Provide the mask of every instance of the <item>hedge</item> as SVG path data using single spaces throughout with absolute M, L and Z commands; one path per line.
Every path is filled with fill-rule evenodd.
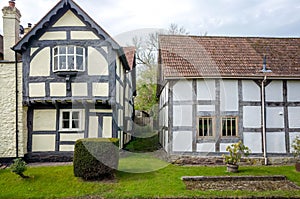
M 74 169 L 74 173 L 75 177 L 80 177 L 86 180 L 94 179 L 98 179 L 111 178 L 114 176 L 114 171 L 118 169 L 119 153 L 119 139 L 115 138 L 89 138 L 87 139 L 81 139 L 77 141 L 75 145 L 73 165 Z

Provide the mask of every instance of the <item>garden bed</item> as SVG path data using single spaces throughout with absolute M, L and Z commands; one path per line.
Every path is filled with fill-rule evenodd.
M 218 177 L 212 176 L 211 177 L 205 176 L 194 176 L 190 177 L 186 176 L 181 178 L 186 185 L 187 190 L 199 190 L 203 191 L 210 190 L 233 190 L 256 191 L 271 191 L 280 190 L 285 191 L 296 190 L 300 190 L 300 187 L 299 187 L 290 181 L 284 176 L 216 176 Z

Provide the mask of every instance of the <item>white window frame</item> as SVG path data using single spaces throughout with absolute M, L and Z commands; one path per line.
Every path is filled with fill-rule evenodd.
M 222 137 L 238 137 L 238 117 L 234 116 L 225 116 L 227 117 L 222 117 L 221 120 L 221 133 Z M 226 120 L 230 120 L 231 122 L 230 129 L 227 128 L 227 124 L 225 124 L 226 131 L 226 135 L 223 135 L 223 129 L 224 125 L 223 121 L 224 119 Z M 233 125 L 232 121 L 235 120 L 235 135 L 233 135 Z
M 83 114 L 83 110 L 75 109 L 63 109 L 59 111 L 61 112 L 60 113 L 59 130 L 62 131 L 82 131 L 83 129 L 83 123 L 84 125 L 83 118 L 84 120 Z M 72 122 L 73 120 L 72 115 L 73 117 L 73 112 L 78 112 L 79 114 L 79 124 L 78 122 L 79 127 L 77 128 L 72 128 Z M 68 112 L 69 114 L 69 128 L 63 128 L 63 114 L 64 112 Z
M 57 46 L 53 47 L 52 54 L 52 64 L 53 72 L 57 72 L 72 71 L 81 71 L 81 72 L 85 71 L 86 66 L 85 53 L 86 55 L 85 48 L 80 46 L 67 45 Z M 71 69 L 68 63 L 68 58 L 69 56 L 73 56 L 74 58 L 74 69 Z M 83 64 L 82 69 L 78 69 L 77 62 L 77 56 L 78 56 L 82 57 L 83 61 L 82 66 Z M 66 61 L 66 67 L 65 69 L 61 68 L 61 67 L 60 57 L 65 57 Z M 66 48 L 66 50 L 65 54 L 60 54 L 60 48 L 64 48 L 62 47 Z M 77 54 L 77 48 L 79 48 L 83 50 L 82 56 L 81 54 Z M 69 54 L 68 52 L 68 48 L 74 48 L 73 50 L 73 54 Z M 58 69 L 55 69 L 55 65 L 57 64 Z M 56 64 L 55 62 L 55 58 L 57 58 L 57 62 Z M 57 49 L 57 54 L 55 54 L 55 50 Z
M 214 122 L 215 122 L 213 117 L 198 117 L 197 130 L 198 128 L 198 138 L 210 138 L 214 136 L 214 130 L 215 132 L 214 125 L 215 127 Z M 208 134 L 209 135 L 205 135 L 204 129 L 202 129 L 202 135 L 200 135 L 200 122 L 202 122 L 202 124 L 203 124 L 209 120 L 211 120 L 211 128 L 208 128 Z M 209 129 L 211 129 L 211 133 L 209 130 Z

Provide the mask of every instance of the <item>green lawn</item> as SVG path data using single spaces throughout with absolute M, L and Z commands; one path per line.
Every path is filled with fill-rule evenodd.
M 115 182 L 85 182 L 73 176 L 73 166 L 43 167 L 31 167 L 24 173 L 32 177 L 29 179 L 22 179 L 8 170 L 0 170 L 0 198 L 56 198 L 86 196 L 100 196 L 106 198 L 138 198 L 161 197 L 188 197 L 197 196 L 206 197 L 210 196 L 214 197 L 237 196 L 285 196 L 300 197 L 300 191 L 283 191 L 261 192 L 231 191 L 194 191 L 186 190 L 184 183 L 179 179 L 183 176 L 209 176 L 216 175 L 220 176 L 233 175 L 285 175 L 291 180 L 300 186 L 300 173 L 296 172 L 294 166 L 268 167 L 259 167 L 241 166 L 239 174 L 230 174 L 225 172 L 225 166 L 217 167 L 183 167 L 172 165 L 167 165 L 160 160 L 156 160 L 147 155 L 145 158 L 140 155 L 135 155 L 120 160 L 120 167 L 123 170 L 143 171 L 147 168 L 151 170 L 160 166 L 162 169 L 156 171 L 145 173 L 131 173 L 118 171 Z

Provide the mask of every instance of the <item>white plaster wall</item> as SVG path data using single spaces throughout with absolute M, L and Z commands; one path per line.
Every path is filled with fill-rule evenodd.
M 290 149 L 290 153 L 293 153 L 293 149 L 294 150 L 292 146 L 294 140 L 298 137 L 300 138 L 300 132 L 295 133 L 293 132 L 294 133 L 289 133 L 289 137 Z
M 286 153 L 285 138 L 285 133 L 283 132 L 272 133 L 274 132 L 270 133 L 267 133 L 267 137 L 266 135 L 267 141 L 267 152 L 270 153 Z
M 198 113 L 199 111 L 202 112 L 209 111 L 210 112 L 214 112 L 215 110 L 215 106 L 213 105 L 199 105 L 197 106 L 198 108 Z
M 16 153 L 16 132 L 15 128 L 16 126 L 15 119 L 16 115 L 15 94 L 15 63 L 0 63 L 0 111 L 0 147 L 0 158 L 15 157 Z M 22 157 L 27 151 L 27 108 L 22 106 L 22 65 L 21 62 L 18 66 L 18 85 L 19 95 L 18 99 L 19 103 L 18 108 L 18 114 L 19 122 L 18 120 L 19 134 L 19 155 Z
M 284 113 L 284 111 L 283 107 L 267 107 L 266 110 L 266 127 L 269 128 L 284 128 L 284 115 L 280 115 Z
M 266 101 L 269 102 L 282 102 L 283 100 L 283 85 L 282 81 L 272 81 L 266 88 L 265 93 L 266 97 Z
M 87 84 L 88 83 L 72 83 L 72 96 L 86 96 L 88 95 Z
M 173 100 L 176 101 L 188 100 L 192 100 L 192 94 L 193 96 L 192 89 L 192 81 L 185 80 L 181 80 L 176 83 L 173 88 L 174 96 Z
M 82 133 L 69 134 L 61 133 L 60 136 L 60 141 L 76 141 L 80 139 L 83 139 L 84 138 L 84 134 Z
M 259 106 L 245 106 L 247 107 L 243 107 L 243 124 L 244 128 L 261 128 L 261 107 Z
M 198 143 L 197 146 L 197 152 L 215 152 L 215 143 Z
M 112 138 L 112 117 L 103 117 L 103 127 L 102 136 L 105 138 Z
M 45 89 L 45 83 L 29 83 L 29 97 L 44 97 L 46 96 Z
M 93 96 L 96 96 L 107 97 L 108 95 L 109 86 L 108 83 L 93 83 Z
M 59 31 L 55 32 L 46 32 L 41 36 L 39 40 L 43 41 L 44 40 L 65 40 L 67 39 L 67 35 L 65 31 Z
M 249 147 L 252 153 L 262 153 L 262 137 L 261 133 L 245 132 L 243 134 L 244 139 L 243 142 L 245 146 Z
M 98 129 L 99 125 L 98 118 L 97 116 L 90 116 L 89 119 L 89 126 L 88 137 L 91 138 L 98 138 Z
M 238 111 L 238 81 L 234 80 L 224 80 L 220 82 L 221 95 L 220 93 L 221 100 L 221 111 Z
M 100 38 L 96 35 L 96 34 L 91 31 L 71 31 L 71 39 L 74 40 L 96 40 Z
M 53 27 L 57 27 L 74 26 L 86 26 L 73 12 L 69 10 L 70 11 L 67 11 L 53 26 Z
M 164 135 L 165 135 L 164 139 L 165 145 L 164 143 L 165 149 L 168 153 L 169 151 L 169 143 L 170 145 L 169 140 L 169 133 L 168 135 L 169 132 L 164 130 Z
M 221 143 L 220 146 L 220 152 L 228 152 L 226 150 L 227 146 L 229 146 L 235 143 Z
M 289 123 L 289 127 L 292 128 L 300 128 L 300 107 L 290 107 L 289 106 L 288 111 L 289 117 L 288 115 Z M 298 92 L 300 93 L 300 89 Z
M 33 131 L 55 131 L 56 129 L 56 110 L 54 109 L 45 109 L 41 110 L 35 109 L 33 115 Z
M 176 126 L 192 126 L 192 119 L 193 121 L 192 114 L 192 106 L 190 105 L 174 105 L 173 108 L 173 125 Z
M 261 93 L 260 88 L 254 81 L 250 80 L 243 80 L 242 83 L 243 99 L 243 101 L 261 101 Z
M 173 132 L 173 151 L 176 152 L 192 152 L 192 132 L 186 131 L 179 131 L 177 132 Z
M 109 75 L 108 64 L 104 56 L 98 51 L 94 48 L 90 47 L 88 47 L 88 74 L 91 75 Z
M 50 56 L 51 52 L 50 51 L 50 47 L 45 47 L 47 48 L 42 49 L 32 60 L 30 64 L 30 76 L 49 76 L 50 74 Z
M 55 151 L 56 136 L 54 135 L 33 135 L 32 140 L 32 152 L 46 152 Z
M 76 146 L 72 145 L 60 145 L 59 150 L 60 151 L 67 152 L 74 151 L 74 147 Z
M 215 100 L 215 92 L 216 94 L 215 85 L 215 80 L 198 80 L 197 83 L 197 99 L 200 100 Z
M 288 81 L 287 84 L 287 93 L 288 101 L 291 102 L 299 102 L 300 100 L 300 81 Z
M 50 83 L 50 96 L 53 97 L 62 97 L 66 96 L 66 83 Z

